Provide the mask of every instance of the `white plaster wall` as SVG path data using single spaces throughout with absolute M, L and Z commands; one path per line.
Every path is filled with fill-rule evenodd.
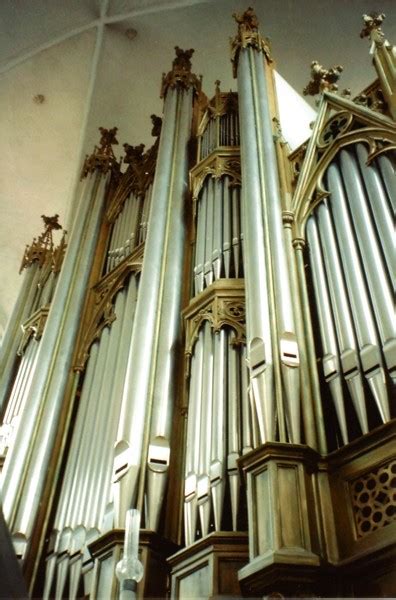
M 18 272 L 25 245 L 42 232 L 41 214 L 52 215 L 59 212 L 61 224 L 65 218 L 65 205 L 68 201 L 75 172 L 78 167 L 80 130 L 90 72 L 90 67 L 96 32 L 90 31 L 68 40 L 43 52 L 0 76 L 0 154 L 2 158 L 0 173 L 0 245 L 1 267 L 0 292 L 0 327 L 4 328 L 4 321 L 15 301 L 20 282 Z M 33 103 L 33 97 L 37 94 L 42 94 L 46 97 L 43 104 Z M 19 253 L 15 254 L 15 248 L 20 248 Z

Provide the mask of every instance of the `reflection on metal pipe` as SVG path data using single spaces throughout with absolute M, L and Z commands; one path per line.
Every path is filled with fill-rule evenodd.
M 225 417 L 226 411 L 226 401 L 227 383 L 226 379 L 227 371 L 227 343 L 225 330 L 221 329 L 214 337 L 213 341 L 214 347 L 213 390 L 213 417 L 211 438 L 210 484 L 212 497 L 215 528 L 218 532 L 221 530 L 222 513 L 225 488 L 225 469 L 224 460 L 226 444 L 226 439 L 225 435 L 226 429 Z
M 377 160 L 381 173 L 388 195 L 389 201 L 391 205 L 391 209 L 396 213 L 396 180 L 395 163 L 392 164 L 390 157 L 384 155 L 380 155 Z
M 385 379 L 375 326 L 370 304 L 366 289 L 357 248 L 354 242 L 354 235 L 341 180 L 337 166 L 333 163 L 328 170 L 328 186 L 331 192 L 331 204 L 341 257 L 343 262 L 346 281 L 360 352 L 360 358 L 364 374 L 370 386 L 383 421 L 389 420 L 389 409 Z
M 341 356 L 341 366 L 363 434 L 368 431 L 368 427 L 364 393 L 354 329 L 340 262 L 334 233 L 329 212 L 326 204 L 322 203 L 318 209 L 319 229 L 325 264 L 327 277 Z
M 341 169 L 358 242 L 373 305 L 388 370 L 392 374 L 396 374 L 396 370 L 394 312 L 392 293 L 376 237 L 372 221 L 365 199 L 365 193 L 359 170 L 355 160 L 351 153 L 345 149 L 340 152 Z
M 210 510 L 210 482 L 209 478 L 210 464 L 210 448 L 212 421 L 213 381 L 213 359 L 212 336 L 211 328 L 209 322 L 205 321 L 203 328 L 203 362 L 202 385 L 201 425 L 200 430 L 201 434 L 199 444 L 199 464 L 197 486 L 197 499 L 201 525 L 203 536 L 207 535 L 209 526 Z
M 366 165 L 368 154 L 367 149 L 361 144 L 357 144 L 357 152 L 360 168 L 370 200 L 369 204 L 373 213 L 375 224 L 377 228 L 380 242 L 384 255 L 391 281 L 395 281 L 396 278 L 394 260 L 394 226 L 391 212 L 384 187 L 379 173 L 374 165 Z
M 189 545 L 193 543 L 195 539 L 197 512 L 197 476 L 199 465 L 199 457 L 198 450 L 200 441 L 202 389 L 203 349 L 203 330 L 201 329 L 199 333 L 198 339 L 194 347 L 194 353 L 191 362 L 191 371 L 187 433 L 186 456 L 185 502 L 185 534 L 186 544 Z
M 324 356 L 322 361 L 325 380 L 329 385 L 337 416 L 342 438 L 344 444 L 348 443 L 348 435 L 343 396 L 339 354 L 330 303 L 325 275 L 325 271 L 315 219 L 312 216 L 307 223 L 307 235 L 310 248 L 311 263 L 318 316 Z
M 239 457 L 241 444 L 240 435 L 241 428 L 240 417 L 240 406 L 241 402 L 240 393 L 240 367 L 239 354 L 238 350 L 235 346 L 235 333 L 232 329 L 228 336 L 228 417 L 228 433 L 227 437 L 228 441 L 227 470 L 229 480 L 231 503 L 232 527 L 235 532 L 237 529 L 237 520 L 239 504 L 239 479 L 237 461 Z

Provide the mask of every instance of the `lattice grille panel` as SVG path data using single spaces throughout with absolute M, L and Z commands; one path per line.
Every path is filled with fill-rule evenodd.
M 350 487 L 353 508 L 358 537 L 362 537 L 374 531 L 387 525 L 396 520 L 396 460 L 383 465 L 375 470 L 366 474 L 351 482 Z

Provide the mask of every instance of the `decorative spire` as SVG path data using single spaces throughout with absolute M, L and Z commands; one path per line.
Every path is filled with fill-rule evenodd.
M 339 65 L 333 67 L 329 69 L 326 69 L 316 61 L 311 62 L 311 79 L 307 85 L 303 90 L 303 95 L 310 95 L 314 96 L 325 91 L 336 92 L 339 86 L 335 83 L 338 81 L 343 70 L 343 67 Z
M 384 34 L 381 28 L 383 22 L 385 18 L 385 13 L 380 13 L 375 12 L 368 14 L 364 14 L 362 17 L 364 22 L 364 26 L 360 34 L 360 38 L 369 37 L 372 42 L 377 46 L 382 46 L 386 42 Z
M 82 170 L 81 179 L 83 179 L 90 173 L 92 173 L 97 170 L 105 174 L 114 166 L 118 164 L 112 146 L 118 144 L 116 136 L 118 130 L 117 126 L 111 129 L 106 129 L 102 127 L 98 127 L 101 133 L 101 137 L 98 148 L 96 145 L 93 152 L 90 156 L 86 155 L 85 161 Z
M 188 89 L 192 86 L 195 90 L 199 92 L 201 88 L 201 81 L 196 75 L 191 72 L 191 59 L 194 49 L 184 50 L 175 45 L 176 56 L 172 64 L 172 70 L 167 75 L 163 74 L 161 89 L 161 98 L 165 97 L 168 88 L 180 87 L 184 89 Z
M 153 125 L 151 133 L 152 136 L 155 137 L 159 138 L 161 133 L 162 125 L 162 118 L 159 117 L 154 114 L 153 113 L 150 117 Z
M 370 52 L 373 56 L 373 63 L 378 75 L 381 91 L 386 103 L 386 107 L 385 112 L 390 114 L 392 118 L 396 121 L 396 79 L 395 75 L 396 69 L 396 48 L 391 45 L 386 39 L 381 27 L 385 17 L 385 13 L 372 13 L 368 15 L 363 14 L 364 27 L 360 33 L 361 38 L 368 37 L 371 42 Z
M 208 104 L 207 107 L 209 111 L 212 118 L 219 117 L 227 113 L 237 113 L 238 109 L 237 94 L 231 91 L 227 93 L 228 92 L 221 92 L 220 84 L 221 84 L 220 80 L 215 80 L 215 94 Z
M 20 273 L 25 268 L 31 265 L 35 262 L 39 262 L 40 268 L 46 262 L 53 259 L 55 253 L 57 257 L 59 254 L 58 249 L 54 250 L 53 231 L 62 229 L 62 227 L 58 221 L 59 215 L 55 214 L 54 216 L 50 217 L 41 214 L 45 227 L 44 232 L 37 238 L 33 238 L 31 245 L 27 245 L 23 257 L 20 269 Z M 63 250 L 66 244 L 64 238 L 66 232 L 65 231 L 61 243 Z
M 123 160 L 125 164 L 137 163 L 141 164 L 143 161 L 143 154 L 145 146 L 146 145 L 142 144 L 135 146 L 130 145 L 126 143 L 123 145 L 125 152 L 125 156 Z
M 235 37 L 230 39 L 231 47 L 231 60 L 233 67 L 233 75 L 236 79 L 239 56 L 241 48 L 253 47 L 264 53 L 268 62 L 272 62 L 270 43 L 268 38 L 263 38 L 258 31 L 258 19 L 252 7 L 250 7 L 242 14 L 233 13 L 233 17 L 238 24 L 238 33 Z

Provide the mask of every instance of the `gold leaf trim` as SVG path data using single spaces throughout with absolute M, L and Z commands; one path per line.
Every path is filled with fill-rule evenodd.
M 186 358 L 191 357 L 194 345 L 198 338 L 199 330 L 205 320 L 209 322 L 213 331 L 218 332 L 223 327 L 228 326 L 234 329 L 236 333 L 235 344 L 245 344 L 245 322 L 246 318 L 245 305 L 245 295 L 244 280 L 240 279 L 233 280 L 219 280 L 207 288 L 198 296 L 194 298 L 190 304 L 183 312 L 186 333 L 185 350 Z
M 210 176 L 218 179 L 226 175 L 230 176 L 232 185 L 241 185 L 241 176 L 240 153 L 239 148 L 225 150 L 219 149 L 214 151 L 190 171 L 190 188 L 192 192 L 193 201 L 197 200 L 205 179 Z
M 107 274 L 90 290 L 90 297 L 88 301 L 92 306 L 88 322 L 85 328 L 85 332 L 81 341 L 74 367 L 74 371 L 83 371 L 88 358 L 91 345 L 100 335 L 102 331 L 106 326 L 110 326 L 116 318 L 114 311 L 114 300 L 117 293 L 125 286 L 126 280 L 131 273 L 141 273 L 143 258 L 144 244 L 141 244 L 138 248 L 121 262 L 117 267 Z

